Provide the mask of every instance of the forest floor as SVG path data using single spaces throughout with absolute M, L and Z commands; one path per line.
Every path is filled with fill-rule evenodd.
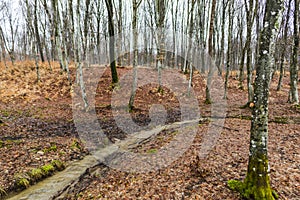
M 34 62 L 26 61 L 7 68 L 0 62 L 0 199 L 12 192 L 21 190 L 63 168 L 58 166 L 54 161 L 61 161 L 66 167 L 76 160 L 82 159 L 89 152 L 80 138 L 73 120 L 71 87 L 65 73 L 61 73 L 58 63 L 52 63 L 52 72 L 46 64 L 42 64 L 40 69 L 41 81 L 37 83 Z M 246 175 L 248 157 L 251 116 L 251 108 L 240 108 L 247 103 L 247 91 L 238 88 L 238 81 L 232 72 L 229 83 L 226 119 L 221 134 L 214 147 L 206 158 L 199 158 L 197 153 L 200 149 L 203 138 L 203 133 L 207 132 L 210 122 L 206 121 L 200 124 L 192 145 L 179 158 L 163 169 L 146 173 L 136 173 L 120 171 L 101 164 L 85 174 L 82 179 L 70 192 L 64 199 L 235 199 L 239 199 L 239 195 L 227 188 L 227 181 L 233 179 L 242 180 Z M 288 103 L 289 79 L 288 75 L 284 77 L 281 91 L 276 91 L 278 76 L 276 72 L 271 85 L 269 104 L 269 155 L 271 183 L 272 187 L 278 194 L 280 199 L 295 200 L 300 198 L 300 109 Z M 164 87 L 163 93 L 158 92 L 155 83 L 138 88 L 133 111 L 130 114 L 139 125 L 147 125 L 149 121 L 149 106 L 153 104 L 163 104 L 168 112 L 166 123 L 180 121 L 180 105 L 173 92 Z M 118 127 L 114 119 L 111 106 L 112 93 L 110 71 L 108 67 L 103 75 L 99 78 L 96 97 L 96 113 L 101 127 L 105 134 L 112 142 L 124 139 L 128 136 Z M 165 131 L 161 131 L 156 137 L 137 147 L 132 151 L 147 154 L 154 154 L 173 139 L 176 134 Z M 211 106 L 204 103 L 205 97 L 205 81 L 199 73 L 195 73 L 193 79 L 193 86 L 199 105 L 201 116 L 209 116 Z M 42 175 L 31 177 L 36 169 L 40 169 L 52 163 L 53 167 L 47 174 L 43 171 Z M 120 77 L 128 72 L 130 68 L 117 68 Z M 71 81 L 75 82 L 75 68 L 71 65 Z

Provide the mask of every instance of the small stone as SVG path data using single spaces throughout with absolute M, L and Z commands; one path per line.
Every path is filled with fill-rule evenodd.
M 42 155 L 44 155 L 44 152 L 42 151 L 38 151 L 37 154 Z

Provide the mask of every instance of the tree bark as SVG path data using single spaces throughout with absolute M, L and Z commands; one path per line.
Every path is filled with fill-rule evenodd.
M 294 43 L 293 48 L 292 61 L 290 67 L 290 102 L 294 104 L 299 104 L 298 87 L 298 54 L 299 44 L 298 25 L 298 14 L 299 4 L 298 6 L 299 0 L 294 0 L 294 19 L 293 23 L 294 27 L 294 32 L 293 37 Z
M 274 198 L 271 190 L 269 173 L 270 171 L 268 160 L 267 148 L 268 138 L 268 107 L 269 87 L 271 79 L 271 67 L 273 58 L 270 57 L 275 47 L 275 38 L 277 33 L 278 27 L 277 27 L 282 6 L 282 0 L 267 0 L 265 10 L 264 23 L 259 42 L 260 46 L 257 70 L 257 76 L 255 80 L 254 101 L 254 106 L 252 114 L 253 118 L 251 122 L 250 149 L 249 160 L 247 174 L 242 187 L 242 196 L 248 199 L 263 200 L 273 200 Z
M 212 0 L 211 16 L 210 23 L 209 33 L 208 42 L 208 52 L 210 57 L 211 62 L 213 62 L 213 44 L 212 39 L 213 41 L 214 26 L 215 10 L 216 4 L 216 0 Z M 211 79 L 213 74 L 213 70 L 211 65 L 213 64 L 209 63 L 208 64 L 209 70 L 207 79 L 206 90 L 206 98 L 205 103 L 210 104 L 212 103 L 211 94 L 210 96 L 210 91 Z
M 137 3 L 137 0 L 132 0 L 133 8 L 133 18 L 132 22 L 133 40 L 133 49 L 134 53 L 133 64 L 133 78 L 132 89 L 128 107 L 129 107 L 130 112 L 133 108 L 134 101 L 137 87 L 137 66 L 138 60 L 137 62 L 138 56 L 138 51 L 137 46 L 138 36 L 137 27 L 138 13 L 137 13 L 139 5 L 140 5 L 141 1 L 142 0 L 139 0 Z
M 114 26 L 113 15 L 114 17 L 113 10 L 113 5 L 112 0 L 105 0 L 106 5 L 108 14 L 108 23 L 109 41 L 109 52 L 111 73 L 112 77 L 112 81 L 113 87 L 118 83 L 118 76 L 116 67 L 115 54 L 115 39 L 114 30 Z
M 232 28 L 233 22 L 232 11 L 234 3 L 234 1 L 230 1 L 229 5 L 228 16 L 229 24 L 228 29 L 228 41 L 227 39 L 228 45 L 226 46 L 228 46 L 227 50 L 226 67 L 225 81 L 224 90 L 224 99 L 227 99 L 227 95 L 228 83 L 229 75 L 231 64 L 232 45 L 231 43 L 232 39 Z
M 35 0 L 34 13 L 34 21 L 35 35 L 37 43 L 38 48 L 40 55 L 41 60 L 44 64 L 45 61 L 43 53 L 42 45 L 41 43 L 39 31 L 38 24 L 38 20 L 37 9 L 39 6 L 37 4 L 37 0 Z
M 281 53 L 280 58 L 280 74 L 278 83 L 277 87 L 277 91 L 279 91 L 281 88 L 283 75 L 284 67 L 284 61 L 286 50 L 285 45 L 287 41 L 288 29 L 288 24 L 290 17 L 291 4 L 292 0 L 289 0 L 287 11 L 287 14 L 285 22 L 283 37 Z

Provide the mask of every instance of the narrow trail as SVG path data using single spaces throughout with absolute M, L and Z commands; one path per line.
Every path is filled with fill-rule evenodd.
M 177 128 L 182 125 L 186 125 L 198 123 L 204 119 L 200 119 L 192 120 L 188 121 L 176 122 L 172 124 L 162 125 L 156 127 L 150 130 L 142 131 L 132 134 L 124 140 L 119 141 L 104 148 L 102 148 L 96 151 L 91 155 L 86 156 L 85 158 L 79 161 L 74 162 L 63 171 L 59 172 L 52 176 L 38 183 L 19 193 L 14 196 L 11 196 L 5 199 L 12 200 L 42 200 L 59 199 L 63 199 L 63 197 L 68 188 L 73 185 L 84 175 L 86 171 L 100 164 L 105 162 L 108 157 L 118 152 L 130 149 L 134 147 L 150 140 L 162 131 L 170 129 Z
M 211 119 L 205 117 L 200 119 L 178 122 L 173 123 L 165 125 L 160 125 L 150 130 L 146 130 L 131 134 L 125 139 L 109 145 L 96 151 L 91 155 L 86 156 L 85 158 L 79 161 L 74 162 L 63 171 L 59 172 L 52 176 L 48 178 L 13 196 L 13 194 L 5 199 L 12 200 L 42 200 L 59 199 L 63 199 L 69 189 L 76 184 L 85 173 L 90 169 L 102 163 L 105 163 L 105 160 L 111 156 L 116 153 L 133 149 L 138 146 L 149 141 L 162 131 L 177 128 L 183 125 L 188 127 L 190 124 L 201 123 Z M 285 123 L 298 124 L 300 121 L 298 118 L 287 119 L 283 119 L 275 117 L 274 119 L 270 120 L 270 122 L 277 123 Z M 228 116 L 225 118 L 239 118 L 245 120 L 250 120 L 250 116 Z M 226 129 L 228 127 L 222 127 Z

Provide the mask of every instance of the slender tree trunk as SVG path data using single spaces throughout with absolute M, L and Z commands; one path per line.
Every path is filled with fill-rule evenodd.
M 289 0 L 287 11 L 287 13 L 285 23 L 283 37 L 283 39 L 281 47 L 280 64 L 280 72 L 279 79 L 277 87 L 277 91 L 279 91 L 281 88 L 283 75 L 284 67 L 284 61 L 286 50 L 285 45 L 287 41 L 288 29 L 288 24 L 290 17 L 291 4 L 292 0 Z
M 136 92 L 137 86 L 137 75 L 138 51 L 137 47 L 138 35 L 137 29 L 138 13 L 137 15 L 138 8 L 141 2 L 141 0 L 139 0 L 137 3 L 137 0 L 132 0 L 133 8 L 133 18 L 132 22 L 133 42 L 133 49 L 134 53 L 133 64 L 133 78 L 132 89 L 130 98 L 129 103 L 129 107 L 128 105 L 130 112 L 133 108 L 133 106 Z
M 42 45 L 41 43 L 39 31 L 38 25 L 38 21 L 37 8 L 39 7 L 37 3 L 37 0 L 35 0 L 34 13 L 34 21 L 35 35 L 37 43 L 39 54 L 40 52 L 40 57 L 42 62 L 44 63 L 45 61 L 43 53 Z
M 123 5 L 122 1 L 124 0 L 119 0 L 119 4 L 118 17 L 119 17 L 118 20 L 118 36 L 117 49 L 119 57 L 118 58 L 118 65 L 121 66 L 122 66 L 122 60 L 120 56 L 122 48 L 122 35 L 124 35 L 120 33 L 122 33 L 123 23 L 123 18 L 122 13 L 123 9 Z
M 298 18 L 299 0 L 294 0 L 294 22 L 293 20 L 294 28 L 293 26 L 294 31 L 293 40 L 294 38 L 293 52 L 292 57 L 292 61 L 290 65 L 290 102 L 295 104 L 299 104 L 298 87 L 298 52 L 299 46 L 298 23 Z
M 226 64 L 225 84 L 224 87 L 224 99 L 225 99 L 229 98 L 227 97 L 228 83 L 229 75 L 231 64 L 232 45 L 231 43 L 232 37 L 232 29 L 233 21 L 232 12 L 232 8 L 234 4 L 234 1 L 230 1 L 229 5 L 228 16 L 229 23 L 228 30 L 228 38 L 227 43 L 228 41 Z
M 165 64 L 165 20 L 167 9 L 166 0 L 155 0 L 156 8 L 155 15 L 156 25 L 158 28 L 158 33 L 157 46 L 159 47 L 157 53 L 158 51 L 158 57 L 156 61 L 156 64 L 158 72 L 158 82 L 159 86 L 158 88 L 158 92 L 162 92 L 161 81 L 161 68 L 163 68 Z
M 213 42 L 212 44 L 214 29 L 214 22 L 215 14 L 216 0 L 212 0 L 211 16 L 210 23 L 209 33 L 208 44 L 208 52 L 210 57 L 211 62 L 213 62 Z M 205 103 L 210 104 L 212 103 L 212 101 L 210 93 L 210 89 L 212 76 L 213 74 L 212 63 L 208 63 L 209 70 L 207 79 L 206 90 L 206 98 Z
M 85 110 L 87 111 L 89 107 L 89 103 L 88 101 L 86 92 L 84 79 L 83 74 L 83 70 L 81 54 L 82 53 L 80 39 L 80 0 L 77 0 L 77 21 L 76 42 L 76 65 L 78 76 L 78 81 L 80 86 L 82 98 L 84 105 Z
M 114 32 L 113 9 L 113 5 L 112 0 L 105 0 L 106 5 L 108 14 L 108 23 L 109 41 L 109 48 L 110 66 L 111 70 L 112 80 L 113 88 L 118 82 L 118 76 L 116 67 L 115 54 L 115 37 Z
M 222 17 L 221 34 L 221 45 L 219 55 L 221 56 L 219 56 L 217 65 L 219 70 L 219 75 L 222 75 L 222 70 L 224 62 L 224 47 L 225 39 L 224 41 L 225 33 L 225 21 L 226 17 L 225 17 L 227 5 L 228 5 L 228 1 L 222 0 Z M 221 70 L 221 74 L 220 72 Z
M 188 91 L 188 95 L 190 95 L 190 91 L 192 86 L 193 68 L 192 58 L 191 47 L 192 40 L 194 27 L 194 9 L 196 1 L 197 0 L 192 0 L 191 4 L 192 2 L 190 13 L 189 35 L 188 50 L 188 57 L 187 61 L 184 62 L 189 64 L 189 71 L 190 75 L 189 78 Z
M 0 39 L 2 52 L 2 56 L 4 64 L 7 70 L 8 68 L 8 66 L 6 60 L 6 51 L 5 46 L 4 42 L 5 44 L 5 40 L 2 28 L 0 26 Z
M 251 45 L 252 37 L 252 28 L 255 17 L 256 16 L 259 4 L 259 3 L 257 0 L 255 6 L 253 9 L 254 1 L 255 0 L 250 0 L 249 3 L 249 7 L 247 6 L 247 2 L 245 1 L 246 8 L 247 12 L 247 32 L 246 45 L 245 45 L 247 53 L 247 61 L 246 65 L 247 71 L 247 80 L 248 98 L 248 103 L 247 103 L 249 106 L 252 101 L 253 103 L 253 99 L 254 93 L 253 95 L 252 76 L 252 53 L 250 43 Z

